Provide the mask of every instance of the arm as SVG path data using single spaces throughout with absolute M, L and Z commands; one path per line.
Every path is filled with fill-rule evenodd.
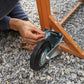
M 35 25 L 33 25 L 30 21 L 26 21 L 14 18 L 11 18 L 9 22 L 10 27 L 9 28 L 13 30 L 18 31 L 23 38 L 24 40 L 25 38 L 28 43 L 33 43 L 31 42 L 35 43 L 43 38 L 44 38 L 45 35 L 44 32 L 39 29 L 37 29 Z M 31 40 L 31 41 L 30 42 L 30 40 Z
M 25 20 L 25 21 L 28 21 L 29 20 L 28 17 L 23 10 L 19 2 L 15 5 L 14 9 L 8 14 L 8 16 L 6 16 L 2 20 L 0 20 L 0 29 L 1 31 L 6 31 L 12 28 L 10 28 L 11 25 L 12 24 L 13 27 L 12 26 L 13 30 L 17 30 L 17 27 L 22 22 L 21 20 Z M 16 17 L 17 19 L 15 19 Z M 10 18 L 10 17 L 12 17 Z M 11 24 L 10 23 L 11 22 Z M 11 21 L 10 20 L 11 20 Z M 9 21 L 10 21 L 10 22 Z M 17 26 L 16 25 L 17 25 Z M 15 27 L 15 28 L 14 28 Z
M 40 39 L 38 38 L 43 38 L 44 37 L 44 33 L 39 29 L 38 29 L 30 22 L 29 21 L 28 17 L 23 10 L 19 2 L 18 2 L 14 8 L 9 15 L 9 16 L 13 18 L 11 18 L 9 23 L 10 25 L 10 29 L 12 29 L 16 31 L 19 31 L 20 35 L 24 38 L 22 39 L 26 39 L 27 43 L 35 43 Z
M 3 31 L 9 30 L 9 25 L 10 17 L 6 16 L 1 20 L 0 21 L 0 30 Z

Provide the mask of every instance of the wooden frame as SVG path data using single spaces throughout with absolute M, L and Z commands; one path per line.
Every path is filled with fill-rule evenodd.
M 65 16 L 61 22 L 56 21 L 52 15 L 51 16 L 50 7 L 50 1 L 48 0 L 36 0 L 39 14 L 40 19 L 40 23 L 43 30 L 44 28 L 48 29 L 53 28 L 56 32 L 60 32 L 64 37 L 64 43 L 62 43 L 59 45 L 59 49 L 65 52 L 68 52 L 72 54 L 81 58 L 84 58 L 84 52 L 80 47 L 73 39 L 64 29 L 62 26 L 63 23 L 72 15 L 81 4 L 83 2 L 77 2 L 79 3 L 75 6 L 74 7 L 67 16 Z

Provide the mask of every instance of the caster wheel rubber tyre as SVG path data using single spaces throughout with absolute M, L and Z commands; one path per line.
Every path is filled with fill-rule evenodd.
M 30 60 L 30 66 L 33 70 L 37 71 L 43 68 L 43 66 L 44 68 L 47 63 L 46 58 L 46 54 L 51 50 L 51 46 L 49 42 L 49 41 L 44 40 L 40 42 L 39 42 L 35 48 L 34 49 L 31 55 Z

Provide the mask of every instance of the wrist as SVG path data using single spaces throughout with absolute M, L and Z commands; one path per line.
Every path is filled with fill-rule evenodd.
M 10 26 L 11 31 L 12 30 L 19 31 L 19 27 L 20 29 L 23 23 L 23 21 L 19 19 L 14 18 L 10 18 L 9 24 Z

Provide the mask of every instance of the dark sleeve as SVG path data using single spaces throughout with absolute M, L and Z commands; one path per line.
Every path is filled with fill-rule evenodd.
M 9 24 L 10 16 L 12 18 L 16 18 L 28 21 L 29 20 L 27 15 L 25 13 L 21 7 L 20 3 L 18 2 L 14 8 L 9 14 L 10 15 L 6 16 L 1 20 L 0 21 L 0 31 L 4 31 L 9 30 Z
M 24 20 L 29 20 L 27 15 L 23 10 L 20 3 L 18 2 L 15 6 L 13 10 L 9 13 L 9 16 L 13 18 L 16 18 Z
M 5 31 L 9 29 L 9 23 L 10 17 L 6 16 L 1 20 L 0 21 L 0 31 Z

